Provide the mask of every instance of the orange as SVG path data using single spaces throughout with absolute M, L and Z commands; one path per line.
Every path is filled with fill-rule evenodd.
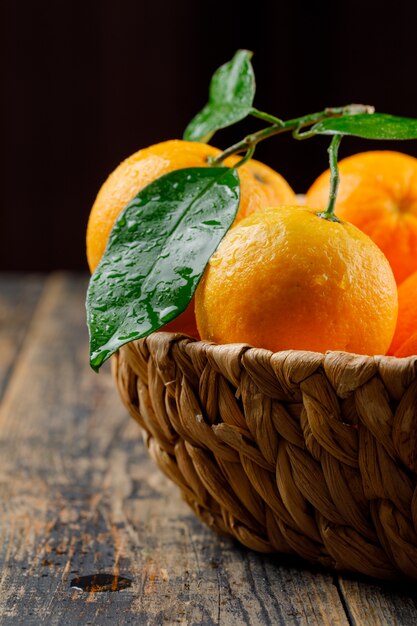
M 195 338 L 200 339 L 196 324 L 194 309 L 194 297 L 183 313 L 182 313 L 162 328 L 160 329 L 166 332 L 180 332 Z
M 408 338 L 396 351 L 394 356 L 399 357 L 405 357 L 410 356 L 417 355 L 417 332 L 416 332 Z
M 177 140 L 169 140 L 138 151 L 129 157 L 118 166 L 103 184 L 92 207 L 87 228 L 87 257 L 90 270 L 94 271 L 104 252 L 111 230 L 118 215 L 130 200 L 145 186 L 159 177 L 174 170 L 191 167 L 203 167 L 208 165 L 207 158 L 211 156 L 217 156 L 221 151 L 207 144 Z M 292 203 L 296 201 L 294 193 L 286 181 L 276 172 L 262 163 L 253 160 L 239 168 L 241 187 L 241 198 L 237 220 L 249 214 L 272 204 Z M 240 157 L 233 156 L 225 161 L 225 165 L 230 166 L 239 161 Z
M 372 238 L 388 258 L 398 284 L 417 269 L 417 159 L 401 153 L 390 151 L 371 151 L 353 155 L 340 161 L 339 165 L 340 175 L 340 184 L 336 206 L 336 213 L 341 219 L 351 222 Z M 330 174 L 327 170 L 314 182 L 307 194 L 307 206 L 323 209 L 326 205 L 329 189 Z
M 398 320 L 393 340 L 389 350 L 389 354 L 395 354 L 406 340 L 417 331 L 417 272 L 415 272 L 404 281 L 398 288 Z
M 316 211 L 302 207 L 286 206 L 263 210 L 242 220 L 228 232 L 210 261 L 196 291 L 195 306 L 197 325 L 201 337 L 219 343 L 243 342 L 275 351 L 290 349 L 319 351 L 340 350 L 372 355 L 386 353 L 393 337 L 397 315 L 397 288 L 393 274 L 387 259 L 369 237 L 349 223 L 328 221 L 318 216 Z

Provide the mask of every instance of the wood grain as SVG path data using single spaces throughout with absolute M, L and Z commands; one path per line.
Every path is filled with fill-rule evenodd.
M 95 624 L 231 624 L 328 625 L 408 623 L 384 621 L 388 604 L 408 619 L 414 601 L 405 593 L 390 596 L 378 585 L 369 594 L 366 583 L 341 580 L 339 589 L 332 575 L 295 560 L 257 554 L 218 536 L 201 524 L 179 498 L 177 488 L 158 471 L 141 443 L 137 426 L 127 415 L 117 395 L 107 366 L 98 376 L 89 369 L 84 307 L 86 280 L 78 276 L 54 275 L 48 280 L 15 363 L 8 356 L 10 375 L 0 408 L 0 624 L 56 625 Z M 89 594 L 69 588 L 73 577 L 103 572 L 119 574 L 133 580 L 132 587 L 119 592 Z M 347 616 L 342 602 L 349 604 Z M 0 369 L 4 360 L 0 353 Z
M 417 598 L 414 584 L 410 583 L 378 582 L 374 583 L 367 580 L 339 577 L 339 587 L 346 606 L 350 622 L 354 626 L 368 626 L 372 625 L 383 626 L 415 626 L 417 622 Z
M 21 347 L 32 315 L 40 295 L 45 280 L 40 275 L 8 274 L 1 274 L 0 279 L 0 399 L 3 393 L 11 372 L 12 366 Z

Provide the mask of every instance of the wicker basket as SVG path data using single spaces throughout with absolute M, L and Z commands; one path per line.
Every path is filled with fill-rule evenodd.
M 320 353 L 289 351 L 276 353 L 243 345 L 215 345 L 172 333 L 153 333 L 148 338 L 125 345 L 113 359 L 113 373 L 123 401 L 142 429 L 147 447 L 162 471 L 180 487 L 183 497 L 200 519 L 220 533 L 231 535 L 250 548 L 262 552 L 295 553 L 306 559 L 336 569 L 349 570 L 380 578 L 417 577 L 417 358 L 367 357 L 340 352 Z

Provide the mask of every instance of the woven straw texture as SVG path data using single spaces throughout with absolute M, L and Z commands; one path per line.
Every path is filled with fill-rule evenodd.
M 417 577 L 417 358 L 367 357 L 338 352 L 324 354 L 296 351 L 274 353 L 240 344 L 219 346 L 170 333 L 154 333 L 145 339 L 127 344 L 113 358 L 113 373 L 123 401 L 142 429 L 149 452 L 163 472 L 179 486 L 186 501 L 201 520 L 220 533 L 232 535 L 248 548 L 263 552 L 295 553 L 308 560 L 341 570 L 349 570 L 380 578 Z

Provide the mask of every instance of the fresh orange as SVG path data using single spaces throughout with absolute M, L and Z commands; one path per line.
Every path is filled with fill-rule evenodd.
M 404 281 L 398 288 L 398 320 L 393 340 L 389 350 L 389 354 L 395 354 L 405 341 L 409 339 L 411 335 L 417 332 L 417 272 L 415 272 Z
M 221 151 L 214 147 L 201 143 L 178 140 L 169 140 L 138 151 L 122 162 L 110 175 L 100 189 L 91 211 L 87 229 L 87 257 L 90 270 L 94 271 L 104 252 L 111 230 L 118 215 L 126 205 L 142 188 L 159 177 L 174 170 L 191 167 L 201 167 L 208 166 L 208 156 L 218 156 Z M 286 181 L 276 172 L 262 163 L 252 160 L 239 169 L 241 188 L 241 198 L 237 220 L 271 204 L 295 203 L 295 194 Z M 224 162 L 226 166 L 234 165 L 241 157 L 232 156 Z
M 394 355 L 395 356 L 400 358 L 402 357 L 406 357 L 410 356 L 417 355 L 417 332 L 416 332 L 410 336 L 397 350 Z
M 340 183 L 335 213 L 342 219 L 351 222 L 372 238 L 388 258 L 398 285 L 417 269 L 417 159 L 402 153 L 390 151 L 371 151 L 353 155 L 340 161 L 339 165 L 340 175 Z M 323 209 L 326 205 L 329 189 L 330 174 L 327 170 L 314 182 L 307 194 L 307 206 Z
M 315 351 L 340 350 L 372 355 L 386 353 L 393 337 L 397 315 L 397 288 L 393 274 L 387 259 L 369 237 L 349 223 L 328 221 L 318 216 L 316 211 L 302 207 L 286 206 L 260 211 L 242 220 L 228 232 L 210 261 L 196 292 L 195 305 L 197 324 L 201 337 L 218 343 L 243 342 L 273 350 L 298 349 Z

